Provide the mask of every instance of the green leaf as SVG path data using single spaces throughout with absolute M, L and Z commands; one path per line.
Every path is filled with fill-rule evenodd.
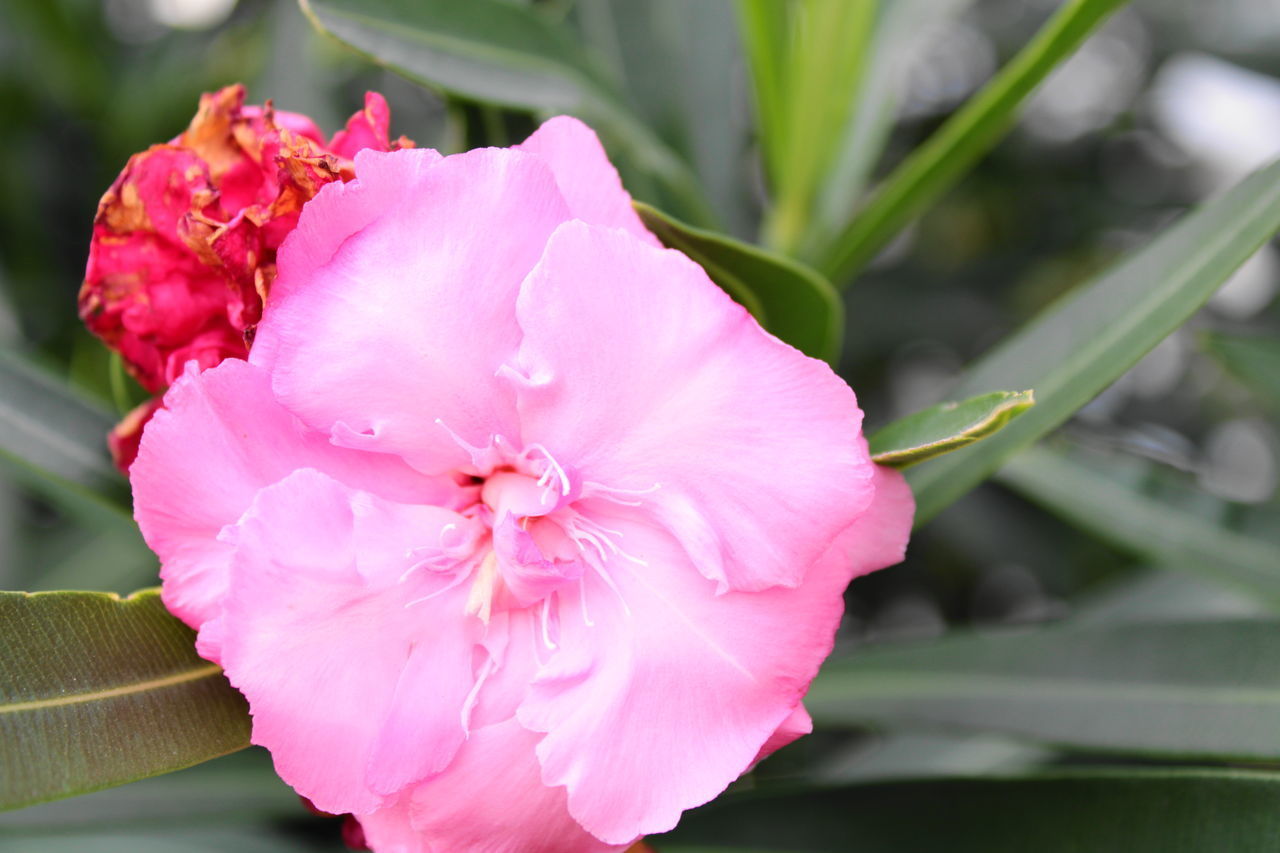
M 923 54 L 924 48 L 971 4 L 973 0 L 895 0 L 882 4 L 868 48 L 868 54 L 846 125 L 838 134 L 837 153 L 818 190 L 815 213 L 802 247 L 801 257 L 808 259 L 821 256 L 830 249 L 836 236 L 848 223 L 888 141 L 910 67 L 928 59 Z
M 377 63 L 424 86 L 488 104 L 538 112 L 573 114 L 591 123 L 611 145 L 625 150 L 633 164 L 662 180 L 686 214 L 705 220 L 711 216 L 688 165 L 631 112 L 605 73 L 587 56 L 571 33 L 531 6 L 502 0 L 416 0 L 410 4 L 396 0 L 299 0 L 302 9 L 316 28 Z
M 841 351 L 844 317 L 843 305 L 839 296 L 825 279 L 802 264 L 720 234 L 695 228 L 680 222 L 648 205 L 637 202 L 635 207 L 644 224 L 667 247 L 680 250 L 702 266 L 709 276 L 736 300 L 742 304 L 772 333 L 808 355 L 835 363 Z
M 1118 377 L 1197 310 L 1220 284 L 1280 228 L 1280 163 L 1275 163 L 1241 182 L 1229 192 L 1191 212 L 1149 244 L 1095 280 L 1067 294 L 966 371 L 952 394 L 959 399 L 1000 388 L 1034 388 L 1038 404 L 995 436 L 907 474 L 917 498 L 917 524 L 924 522 L 984 479 L 1012 455 L 1056 427 Z
M 902 162 L 875 191 L 867 204 L 836 239 L 818 267 L 834 281 L 842 285 L 868 263 L 903 228 L 960 179 L 1011 127 L 1022 104 L 1056 66 L 1069 57 L 1096 27 L 1126 0 L 1071 0 L 1063 5 L 1038 34 L 991 81 Z
M 876 20 L 877 0 L 809 0 L 803 3 L 784 3 L 773 0 L 741 0 L 738 7 L 742 30 L 756 85 L 760 137 L 771 180 L 773 202 L 763 227 L 766 245 L 793 254 L 806 234 L 818 191 L 832 162 L 858 90 Z
M 248 746 L 249 720 L 245 699 L 229 685 L 219 668 L 195 654 L 193 632 L 165 610 L 156 590 L 146 590 L 124 599 L 108 593 L 62 592 L 34 593 L 0 592 L 0 810 L 91 791 L 186 767 Z
M 1233 376 L 1254 392 L 1262 402 L 1276 410 L 1280 410 L 1280 340 L 1273 337 L 1249 337 L 1229 335 L 1218 333 L 1207 333 L 1201 338 L 1206 350 Z
M 51 482 L 61 489 L 103 500 L 112 507 L 126 512 L 129 504 L 127 483 L 114 466 L 107 451 L 106 435 L 115 426 L 115 418 L 106 410 L 82 398 L 50 374 L 26 362 L 16 352 L 0 350 L 0 454 L 9 469 L 29 479 L 37 478 Z
M 878 464 L 904 468 L 950 452 L 988 437 L 1003 428 L 1013 419 L 1034 405 L 1034 392 L 1028 391 L 1000 391 L 971 398 L 962 402 L 944 402 L 902 418 L 880 429 L 869 438 L 871 458 Z
M 929 643 L 865 650 L 829 660 L 806 697 L 806 705 L 819 725 L 929 726 L 991 732 L 1074 748 L 1190 758 L 1280 760 L 1280 669 L 1274 664 L 1280 653 L 1280 623 L 1253 619 L 1236 620 L 1197 620 L 1009 631 L 998 634 L 958 636 Z
M 1032 446 L 1010 460 L 997 475 L 997 480 L 1074 524 L 1125 550 L 1168 567 L 1190 572 L 1240 588 L 1275 608 L 1280 608 L 1280 545 L 1238 532 L 1184 506 L 1186 502 L 1164 499 L 1119 482 L 1079 453 L 1067 454 Z
M 1209 853 L 1213 851 L 1263 851 L 1272 849 L 1280 832 L 1280 774 L 1221 770 L 1106 769 L 997 779 L 965 779 L 910 781 L 728 796 L 686 815 L 672 834 L 646 839 L 661 853 L 690 853 L 694 851 L 792 851 L 796 853 L 933 853 Z

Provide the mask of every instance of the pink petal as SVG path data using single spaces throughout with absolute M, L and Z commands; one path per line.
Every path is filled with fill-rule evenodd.
M 342 445 L 398 454 L 420 470 L 434 473 L 462 467 L 471 460 L 458 441 L 482 447 L 495 432 L 515 440 L 519 432 L 510 386 L 494 374 L 513 354 L 520 335 L 514 316 L 514 295 L 555 227 L 569 216 L 550 171 L 536 156 L 489 148 L 438 160 L 420 151 L 361 152 L 355 160 L 356 181 L 326 186 L 303 210 L 298 227 L 281 248 L 277 282 L 250 359 L 272 370 L 274 390 L 285 405 L 318 430 L 330 431 Z
M 791 713 L 774 732 L 761 748 L 752 764 L 757 763 L 783 747 L 788 745 L 799 738 L 812 732 L 814 722 L 802 704 L 797 704 Z
M 875 498 L 867 510 L 856 519 L 850 532 L 846 533 L 857 544 L 852 553 L 855 577 L 898 563 L 904 558 L 915 510 L 914 496 L 901 471 L 877 465 L 874 469 Z M 860 437 L 859 444 L 866 449 L 866 439 Z
M 478 730 L 459 753 L 449 772 L 414 788 L 409 804 L 358 816 L 373 847 L 379 853 L 423 853 L 457 851 L 472 853 L 602 853 L 625 850 L 626 846 L 604 843 L 583 831 L 566 810 L 564 789 L 543 786 L 533 751 L 538 737 L 510 721 Z
M 259 489 L 302 467 L 315 467 L 351 484 L 397 500 L 447 504 L 453 486 L 426 478 L 391 457 L 370 456 L 331 446 L 325 435 L 309 430 L 273 399 L 266 373 L 242 361 L 230 359 L 200 374 L 191 369 L 167 393 L 164 406 L 148 423 L 131 473 L 136 517 L 148 544 L 161 558 L 164 600 L 169 609 L 195 628 L 217 615 L 227 584 L 231 546 L 217 538 L 223 527 L 236 521 L 248 507 Z
M 539 264 L 522 286 L 516 312 L 524 335 L 515 367 L 526 378 L 518 393 L 525 440 L 542 442 L 561 463 L 575 469 L 583 480 L 642 493 L 645 506 L 678 535 L 701 573 L 717 581 L 721 590 L 753 590 L 800 583 L 806 569 L 871 501 L 873 464 L 856 440 L 862 416 L 852 392 L 824 363 L 806 357 L 771 336 L 709 280 L 703 270 L 678 252 L 651 248 L 628 234 L 574 222 L 558 228 Z
M 582 609 L 571 601 L 559 600 L 557 651 L 541 670 L 517 716 L 524 725 L 547 734 L 537 747 L 546 785 L 567 785 L 570 813 L 595 836 L 615 842 L 672 828 L 681 811 L 707 802 L 754 763 L 813 727 L 800 699 L 829 651 L 843 608 L 842 590 L 850 579 L 899 561 L 904 554 L 915 505 L 900 472 L 874 467 L 875 496 L 870 506 L 840 533 L 808 572 L 801 587 L 718 594 L 689 564 L 689 556 L 676 540 L 649 525 L 640 510 L 629 511 L 630 517 L 595 519 L 620 533 L 616 540 L 626 551 L 607 560 Z
M 524 142 L 514 147 L 520 150 L 536 154 L 547 162 L 574 217 L 595 225 L 624 229 L 656 248 L 660 243 L 642 224 L 632 205 L 631 197 L 623 187 L 617 171 L 610 162 L 598 138 L 592 129 L 577 119 L 569 116 L 557 116 L 546 121 Z
M 692 565 L 677 540 L 651 527 L 640 512 L 629 518 L 600 518 L 600 523 L 621 532 L 616 540 L 633 559 L 613 556 L 604 567 L 617 593 L 600 577 L 588 581 L 587 622 L 575 602 L 560 600 L 558 650 L 541 672 L 517 715 L 523 725 L 546 734 L 537 749 L 546 785 L 567 785 L 570 813 L 593 835 L 614 843 L 672 828 L 683 810 L 708 802 L 751 765 L 784 724 L 795 724 L 795 709 L 830 648 L 843 608 L 841 592 L 855 570 L 850 552 L 858 547 L 851 526 L 808 572 L 801 587 L 720 594 Z
M 379 151 L 387 151 L 390 147 L 389 133 L 390 123 L 390 111 L 384 96 L 375 92 L 366 92 L 364 108 L 350 117 L 346 124 L 345 129 L 336 133 L 329 148 L 333 153 L 348 159 L 354 158 L 359 151 L 367 148 Z
M 261 491 L 237 526 L 224 535 L 237 547 L 220 630 L 222 637 L 222 662 L 230 681 L 248 697 L 254 720 L 252 741 L 271 750 L 278 774 L 318 807 L 334 813 L 368 811 L 383 805 L 385 795 L 438 771 L 449 762 L 465 738 L 461 711 L 474 683 L 471 660 L 479 625 L 464 613 L 466 586 L 432 587 L 428 572 L 404 574 L 414 561 L 410 550 L 440 537 L 446 524 L 466 524 L 468 519 L 435 507 L 397 504 L 351 489 L 315 470 L 302 469 Z M 372 551 L 390 554 L 378 572 L 361 571 L 360 561 Z M 444 593 L 411 604 L 432 589 Z

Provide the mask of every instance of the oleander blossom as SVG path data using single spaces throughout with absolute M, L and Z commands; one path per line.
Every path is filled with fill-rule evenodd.
M 258 322 L 275 274 L 277 249 L 296 224 L 302 207 L 326 184 L 353 177 L 351 158 L 363 148 L 386 151 L 413 146 L 411 140 L 389 138 L 390 112 L 382 95 L 367 92 L 364 105 L 329 142 L 307 116 L 244 103 L 246 90 L 238 84 L 204 95 L 189 127 L 172 140 L 134 155 L 102 198 L 96 214 L 84 282 L 79 295 L 80 313 L 87 327 L 120 355 L 127 370 L 152 394 L 162 393 L 192 360 L 208 368 L 229 357 L 244 358 L 248 350 L 247 336 Z M 137 408 L 114 429 L 108 440 L 117 464 L 126 472 L 133 460 L 142 428 L 159 405 L 152 399 Z
M 870 462 L 854 394 L 829 368 L 771 337 L 684 255 L 661 248 L 640 222 L 594 134 L 575 119 L 556 118 L 514 149 L 483 149 L 448 157 L 422 149 L 356 155 L 354 181 L 326 185 L 308 205 L 278 256 L 278 276 L 250 355 L 182 376 L 147 429 L 132 473 L 138 522 L 161 560 L 165 604 L 199 631 L 200 654 L 221 664 L 253 708 L 253 741 L 270 749 L 279 775 L 322 810 L 355 813 L 378 853 L 621 850 L 640 836 L 672 828 L 682 811 L 709 801 L 762 756 L 810 730 L 801 699 L 831 646 L 849 579 L 901 559 L 913 510 L 903 478 Z

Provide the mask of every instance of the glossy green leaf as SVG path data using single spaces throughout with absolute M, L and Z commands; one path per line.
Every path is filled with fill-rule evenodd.
M 1069 0 L 1022 50 L 995 77 L 885 179 L 861 211 L 836 239 L 818 267 L 836 283 L 843 285 L 883 249 L 895 235 L 959 180 L 1010 128 L 1024 102 L 1051 71 L 1074 52 L 1087 36 L 1126 0 Z
M 1166 566 L 1202 575 L 1209 579 L 1232 585 L 1280 609 L 1280 544 L 1248 536 L 1174 502 L 1121 482 L 1077 454 L 1067 454 L 1036 446 L 1017 454 L 997 475 L 997 480 L 1076 525 L 1123 549 Z
M 963 779 L 910 781 L 779 792 L 765 791 L 726 797 L 684 816 L 674 833 L 648 839 L 659 853 L 691 853 L 695 851 L 790 851 L 794 853 L 1055 853 L 1198 853 L 1272 850 L 1280 833 L 1280 773 L 1221 770 L 1107 769 L 998 779 Z
M 829 660 L 805 700 L 818 725 L 930 726 L 992 732 L 1063 746 L 1138 754 L 1219 759 L 1280 760 L 1280 630 L 1280 624 L 1256 619 L 1159 622 L 1010 631 L 945 638 L 935 642 L 863 650 Z
M 1248 337 L 1209 332 L 1202 339 L 1207 351 L 1233 376 L 1253 391 L 1261 401 L 1274 409 L 1280 409 L 1280 340 L 1273 337 Z
M 834 363 L 840 355 L 844 320 L 843 306 L 839 296 L 825 279 L 802 264 L 723 235 L 686 225 L 643 203 L 636 203 L 635 207 L 645 225 L 667 247 L 680 250 L 702 266 L 713 280 L 744 306 L 772 333 L 808 355 Z
M 947 453 L 981 440 L 995 433 L 1034 404 L 1034 392 L 1027 390 L 994 392 L 959 402 L 944 402 L 902 418 L 880 429 L 869 438 L 870 451 L 874 462 L 897 468 L 904 468 Z
M 1007 459 L 1067 419 L 1194 313 L 1224 280 L 1280 228 L 1280 162 L 1250 176 L 1224 195 L 1200 206 L 1139 251 L 1093 281 L 1069 293 L 966 371 L 952 395 L 963 398 L 1001 388 L 1034 388 L 1038 404 L 992 438 L 912 470 L 907 474 L 917 498 L 917 523 L 923 523 L 989 475 Z
M 109 412 L 77 395 L 66 385 L 11 351 L 0 351 L 0 454 L 9 468 L 29 479 L 37 477 L 51 481 L 60 488 L 102 499 L 110 506 L 127 511 L 128 501 L 127 483 L 114 466 L 107 451 L 106 436 L 117 420 Z
M 0 592 L 0 810 L 95 790 L 186 767 L 248 746 L 249 720 L 245 699 L 229 685 L 219 668 L 195 654 L 193 632 L 165 610 L 156 590 L 147 590 L 124 599 L 105 593 L 65 592 L 34 593 Z
M 567 113 L 583 118 L 641 169 L 660 178 L 682 205 L 682 213 L 703 219 L 710 215 L 689 167 L 629 110 L 607 74 L 586 54 L 572 34 L 532 6 L 500 0 L 416 0 L 410 4 L 393 0 L 298 0 L 315 27 L 377 63 L 424 86 L 488 104 L 546 113 Z

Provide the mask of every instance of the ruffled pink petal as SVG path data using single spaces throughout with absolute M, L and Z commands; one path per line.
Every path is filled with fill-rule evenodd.
M 270 749 L 279 775 L 321 809 L 335 813 L 371 811 L 385 803 L 384 796 L 443 769 L 466 738 L 461 711 L 474 683 L 471 658 L 479 627 L 465 612 L 466 587 L 435 584 L 419 570 L 410 573 L 415 546 L 440 539 L 446 526 L 467 524 L 467 518 L 435 507 L 395 504 L 352 489 L 313 469 L 302 469 L 260 492 L 240 522 L 224 534 L 236 547 L 221 625 L 222 663 L 231 682 L 247 696 L 253 716 L 253 741 Z M 358 565 L 371 548 L 389 554 L 382 569 L 371 576 Z
M 677 534 L 700 572 L 718 582 L 720 590 L 760 590 L 776 585 L 794 586 L 833 539 L 871 501 L 873 465 L 856 440 L 862 416 L 852 392 L 823 362 L 808 358 L 764 332 L 752 318 L 709 280 L 701 268 L 676 251 L 653 249 L 626 233 L 573 222 L 559 228 L 520 292 L 516 313 L 525 335 L 516 362 L 520 414 L 526 440 L 539 441 L 585 481 L 639 494 L 658 520 Z
M 557 651 L 541 671 L 517 716 L 526 727 L 547 733 L 537 749 L 546 785 L 567 785 L 570 812 L 591 834 L 613 843 L 672 828 L 683 810 L 708 802 L 751 765 L 784 724 L 794 725 L 797 705 L 830 649 L 843 607 L 841 592 L 855 571 L 856 531 L 851 525 L 808 572 L 801 587 L 716 594 L 715 584 L 701 576 L 677 541 L 653 527 L 636 511 L 631 518 L 601 518 L 600 523 L 622 533 L 615 539 L 630 557 L 614 556 L 603 567 L 616 591 L 601 577 L 588 581 L 585 619 L 575 601 L 559 601 Z
M 448 773 L 413 789 L 408 808 L 403 805 L 359 817 L 373 849 L 381 853 L 566 853 L 602 853 L 625 850 L 626 846 L 605 843 L 583 831 L 566 810 L 564 789 L 543 786 L 534 752 L 537 736 L 511 721 L 477 730 L 459 753 Z
M 595 225 L 624 229 L 656 248 L 660 243 L 644 226 L 632 206 L 631 197 L 623 187 L 617 171 L 610 162 L 595 132 L 579 120 L 569 116 L 557 116 L 546 121 L 524 142 L 514 147 L 538 155 L 550 165 L 560 189 L 574 217 Z
M 536 262 L 549 235 L 569 215 L 549 169 L 534 155 L 488 148 L 435 161 L 434 155 L 412 150 L 384 154 L 362 151 L 355 160 L 356 181 L 326 186 L 304 209 L 298 226 L 280 250 L 278 278 L 250 358 L 273 371 L 273 388 L 283 403 L 316 429 L 330 431 L 342 445 L 398 454 L 420 470 L 435 473 L 466 466 L 471 458 L 461 443 L 484 447 L 495 433 L 516 441 L 519 428 L 510 386 L 494 374 L 511 357 L 520 338 L 513 307 L 520 282 Z
M 449 483 L 427 478 L 392 457 L 371 456 L 331 446 L 326 435 L 309 430 L 273 399 L 266 373 L 242 361 L 230 359 L 203 373 L 191 370 L 172 387 L 165 397 L 165 405 L 148 423 L 131 473 L 136 517 L 147 543 L 161 559 L 165 606 L 195 628 L 217 615 L 227 584 L 231 546 L 217 537 L 224 526 L 235 523 L 249 506 L 258 490 L 303 467 L 315 467 L 349 484 L 397 500 L 448 505 L 455 488 Z M 216 657 L 215 647 L 205 649 Z
M 336 133 L 329 148 L 333 153 L 348 159 L 353 159 L 358 152 L 367 148 L 379 151 L 388 151 L 390 147 L 389 131 L 390 125 L 390 111 L 384 96 L 375 92 L 366 92 L 364 108 L 350 117 L 344 129 Z

